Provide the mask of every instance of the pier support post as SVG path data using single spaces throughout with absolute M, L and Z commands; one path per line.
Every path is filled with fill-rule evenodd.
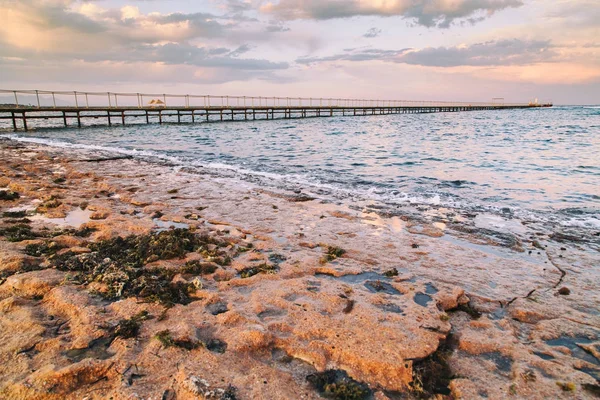
M 13 125 L 14 132 L 15 131 L 17 131 L 17 127 L 15 113 L 13 112 L 11 112 L 12 119 Z
M 125 113 L 123 110 L 121 113 L 122 120 L 122 124 L 124 127 L 125 123 Z
M 162 124 L 162 110 L 159 110 L 159 115 L 158 113 L 159 117 L 159 124 L 163 125 Z
M 149 115 L 148 110 L 145 110 L 145 113 L 146 123 L 149 124 Z
M 181 111 L 177 110 L 177 119 L 178 123 L 181 123 L 180 112 Z
M 80 111 L 77 111 L 77 116 L 78 128 L 81 128 L 81 122 Z
M 231 113 L 231 120 L 233 121 L 235 119 L 234 116 L 234 111 L 232 108 Z
M 112 126 L 111 119 L 110 111 L 107 111 L 107 115 L 108 123 L 109 127 Z M 66 122 L 65 123 L 66 125 Z
M 66 112 L 64 111 L 61 113 L 63 114 L 63 118 L 64 126 L 67 127 L 67 123 Z
M 26 114 L 24 110 L 22 114 L 23 120 L 23 126 L 25 131 L 28 131 L 27 121 L 26 118 Z
M 192 118 L 192 123 L 196 122 L 195 121 L 195 118 L 194 111 L 193 109 L 191 114 Z

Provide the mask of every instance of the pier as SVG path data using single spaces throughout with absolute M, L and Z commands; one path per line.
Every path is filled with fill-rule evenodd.
M 225 121 L 246 121 L 339 116 L 362 116 L 490 110 L 523 109 L 553 106 L 551 102 L 505 103 L 496 99 L 490 103 L 470 102 L 349 99 L 337 98 L 271 97 L 192 95 L 132 93 L 24 90 L 0 90 L 0 96 L 11 99 L 9 103 L 0 104 L 0 128 L 11 128 L 15 131 L 37 128 L 80 127 L 102 125 L 112 126 L 117 125 L 162 123 L 205 123 Z

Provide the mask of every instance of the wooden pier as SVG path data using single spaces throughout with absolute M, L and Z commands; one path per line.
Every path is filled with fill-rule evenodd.
M 123 93 L 73 92 L 56 92 L 32 90 L 0 90 L 0 95 L 8 93 L 14 97 L 14 103 L 0 105 L 0 127 L 28 131 L 34 124 L 34 128 L 70 127 L 81 127 L 93 125 L 114 125 L 162 123 L 192 123 L 230 121 L 244 121 L 343 116 L 362 116 L 490 110 L 523 109 L 545 107 L 551 107 L 552 103 L 477 103 L 421 101 L 314 98 L 226 96 L 212 96 Z M 34 121 L 46 121 L 41 124 Z

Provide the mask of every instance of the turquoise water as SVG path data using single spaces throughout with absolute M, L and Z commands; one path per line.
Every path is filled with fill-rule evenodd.
M 585 107 L 556 107 L 548 109 L 506 110 L 451 113 L 321 118 L 267 121 L 151 125 L 101 126 L 78 129 L 45 129 L 39 126 L 31 132 L 7 133 L 3 136 L 61 146 L 102 149 L 158 160 L 167 160 L 178 165 L 230 176 L 265 185 L 329 196 L 341 201 L 369 200 L 392 208 L 407 204 L 423 204 L 537 217 L 600 230 L 600 107 Z

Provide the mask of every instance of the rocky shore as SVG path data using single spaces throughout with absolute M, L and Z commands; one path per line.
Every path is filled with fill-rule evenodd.
M 596 232 L 577 235 L 562 230 L 496 229 L 476 224 L 477 216 L 427 210 L 416 216 L 382 214 L 371 208 L 337 204 L 300 193 L 275 192 L 231 179 L 220 179 L 142 160 L 67 150 L 0 140 L 0 397 L 8 399 L 354 399 L 467 398 L 590 399 L 600 397 L 600 244 Z

